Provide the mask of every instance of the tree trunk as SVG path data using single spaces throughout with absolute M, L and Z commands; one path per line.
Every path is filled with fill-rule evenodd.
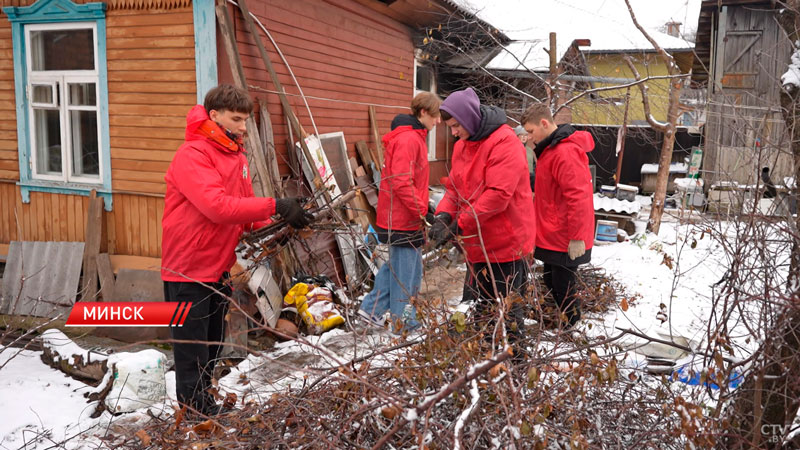
M 656 186 L 647 227 L 648 231 L 658 234 L 665 204 L 670 168 L 675 140 L 676 126 L 678 118 L 680 97 L 682 86 L 682 80 L 676 79 L 671 81 L 670 86 L 670 91 L 667 124 L 662 144 L 657 175 Z

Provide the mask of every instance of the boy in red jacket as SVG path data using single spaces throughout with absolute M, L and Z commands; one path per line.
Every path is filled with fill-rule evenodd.
M 581 319 L 580 299 L 575 296 L 576 272 L 578 265 L 590 262 L 594 235 L 593 188 L 587 153 L 594 149 L 594 140 L 588 132 L 575 130 L 570 124 L 556 125 L 550 110 L 546 104 L 538 103 L 528 108 L 520 119 L 534 145 L 537 161 L 535 179 L 535 205 L 538 231 L 536 242 L 535 258 L 544 262 L 544 279 L 560 312 L 566 316 L 567 327 L 571 327 Z
M 506 122 L 506 113 L 500 108 L 482 105 L 472 88 L 451 93 L 441 105 L 442 118 L 458 139 L 454 146 L 449 177 L 445 195 L 439 204 L 430 235 L 432 242 L 439 244 L 455 234 L 462 236 L 461 243 L 466 254 L 468 273 L 462 301 L 478 300 L 476 311 L 478 315 L 488 315 L 490 305 L 501 299 L 505 301 L 515 294 L 524 297 L 528 281 L 528 267 L 524 258 L 533 251 L 536 232 L 536 224 L 526 156 L 524 146 Z M 524 307 L 520 301 L 512 303 L 509 314 L 513 320 L 507 329 L 512 337 L 521 337 L 524 327 Z
M 296 198 L 279 199 L 254 197 L 242 140 L 253 104 L 247 92 L 231 85 L 221 85 L 208 92 L 202 105 L 196 105 L 188 114 L 184 144 L 176 152 L 165 176 L 167 186 L 162 224 L 162 276 L 165 300 L 169 302 L 193 302 L 183 326 L 171 328 L 171 337 L 178 341 L 173 346 L 175 364 L 177 397 L 179 402 L 205 415 L 217 414 L 220 408 L 208 391 L 224 334 L 227 297 L 231 293 L 228 272 L 235 262 L 235 248 L 242 233 L 267 224 L 271 216 L 277 213 L 296 229 L 308 226 L 309 218 Z
M 411 104 L 412 115 L 402 114 L 396 116 L 391 125 L 391 131 L 382 138 L 385 149 L 384 166 L 382 170 L 377 211 L 378 236 L 381 242 L 389 244 L 389 260 L 380 268 L 372 291 L 366 295 L 359 310 L 359 315 L 373 324 L 382 325 L 384 313 L 390 311 L 395 331 L 412 330 L 419 326 L 415 309 L 409 302 L 409 298 L 417 294 L 421 285 L 422 267 L 421 247 L 425 244 L 424 219 L 428 210 L 428 184 L 429 180 L 428 151 L 426 140 L 428 132 L 440 122 L 439 108 L 441 101 L 433 93 L 426 92 L 416 95 Z

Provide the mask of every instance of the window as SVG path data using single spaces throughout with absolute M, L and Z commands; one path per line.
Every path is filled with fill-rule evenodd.
M 40 0 L 28 7 L 9 7 L 3 9 L 12 24 L 20 169 L 20 184 L 24 202 L 29 202 L 29 191 L 40 191 L 86 195 L 94 188 L 104 198 L 106 209 L 111 210 L 110 148 L 109 141 L 105 46 L 105 3 L 75 4 L 68 0 Z
M 434 73 L 432 67 L 419 59 L 415 59 L 414 92 L 415 96 L 422 92 L 436 92 Z M 436 160 L 436 139 L 437 127 L 435 127 L 429 131 L 427 138 L 428 156 L 429 160 Z
M 29 113 L 32 178 L 37 179 L 91 183 L 100 183 L 100 165 L 97 93 L 98 80 L 96 66 L 95 24 L 53 25 L 30 25 L 25 27 L 27 53 Z

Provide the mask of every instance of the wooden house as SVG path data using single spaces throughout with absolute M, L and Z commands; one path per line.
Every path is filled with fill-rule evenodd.
M 773 181 L 778 184 L 793 173 L 789 139 L 780 108 L 781 76 L 787 69 L 792 49 L 791 43 L 775 18 L 778 13 L 773 1 L 733 0 L 703 0 L 701 7 L 697 32 L 697 58 L 693 70 L 693 80 L 708 85 L 708 103 L 704 133 L 704 150 L 703 173 L 707 186 L 720 182 L 735 182 L 746 185 L 754 185 L 763 167 L 770 167 Z
M 112 257 L 113 263 L 159 267 L 165 185 L 164 175 L 174 153 L 183 141 L 186 114 L 215 84 L 233 81 L 230 61 L 239 56 L 250 91 L 260 105 L 265 105 L 274 133 L 274 147 L 282 177 L 291 176 L 293 140 L 277 92 L 235 2 L 220 2 L 231 17 L 236 51 L 224 50 L 213 0 L 0 0 L 0 188 L 0 246 L 13 241 L 84 241 L 90 191 L 95 190 L 104 203 L 101 251 L 129 258 Z M 436 89 L 435 74 L 417 50 L 429 29 L 439 27 L 443 20 L 466 14 L 448 0 L 250 0 L 248 5 L 289 102 L 301 125 L 310 132 L 343 132 L 348 156 L 356 156 L 355 142 L 363 140 L 373 147 L 397 113 L 405 113 L 415 92 Z M 429 142 L 434 177 L 444 172 L 446 154 L 436 140 L 447 135 L 440 129 Z M 370 126 L 369 106 L 374 107 L 377 129 Z

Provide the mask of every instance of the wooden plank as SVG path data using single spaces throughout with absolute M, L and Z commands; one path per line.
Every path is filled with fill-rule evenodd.
M 166 184 L 163 182 L 159 183 L 145 182 L 139 181 L 119 180 L 113 182 L 114 191 L 121 191 L 133 193 L 138 193 L 161 194 L 161 195 L 165 194 L 166 188 Z
M 11 242 L 11 231 L 12 223 L 10 214 L 13 210 L 13 198 L 8 194 L 11 190 L 12 185 L 7 183 L 2 183 L 0 186 L 0 223 L 0 241 L 5 242 Z M 0 250 L 0 254 L 4 254 L 1 248 Z
M 157 227 L 161 226 L 160 222 L 157 222 L 157 198 L 148 197 L 146 198 L 147 206 L 147 212 L 146 216 L 148 220 L 148 249 L 147 254 L 154 257 L 160 255 L 160 248 L 158 244 L 158 236 Z
M 129 59 L 131 60 L 125 60 L 109 61 L 108 69 L 118 71 L 132 70 L 130 71 L 140 70 L 144 67 L 150 66 L 156 62 L 152 59 L 140 60 Z M 157 63 L 160 69 L 167 71 L 188 71 L 195 68 L 195 62 L 191 59 L 170 59 L 168 60 L 158 60 Z
M 112 169 L 112 179 L 120 180 L 141 181 L 152 183 L 160 183 L 164 182 L 164 172 L 153 172 L 129 170 L 120 170 Z
M 362 140 L 356 142 L 356 148 L 358 153 L 361 160 L 362 165 L 366 173 L 366 175 L 372 178 L 372 172 L 371 168 L 372 158 L 368 147 L 366 142 Z M 359 165 L 350 163 L 354 170 Z
M 377 210 L 378 200 L 378 195 L 377 191 L 369 178 L 364 175 L 360 176 L 356 176 L 356 182 L 362 193 L 366 196 L 367 200 L 371 206 Z
M 190 36 L 176 36 L 140 37 L 132 37 L 128 38 L 122 37 L 107 40 L 107 50 L 130 48 L 139 49 L 180 48 L 184 48 L 189 47 L 193 48 L 194 44 L 194 35 Z
M 68 195 L 64 195 L 59 198 L 58 210 L 58 214 L 60 218 L 60 228 L 59 232 L 60 240 L 69 241 L 70 239 L 69 225 L 70 219 L 68 212 L 68 206 L 69 198 L 74 196 Z
M 122 269 L 147 270 L 160 272 L 161 262 L 161 258 L 146 257 L 130 255 L 109 255 L 113 272 L 116 274 Z
M 116 252 L 116 241 L 115 210 L 113 210 L 104 214 L 105 218 L 105 229 L 107 233 L 107 249 L 106 251 L 110 254 Z
M 377 163 L 378 167 L 383 167 L 384 162 L 383 159 L 383 146 L 377 123 L 374 106 L 370 105 L 369 108 L 369 114 L 370 126 L 372 134 L 373 139 L 375 142 L 375 146 L 377 159 L 373 158 Z
M 96 260 L 98 274 L 100 282 L 100 294 L 104 301 L 112 301 L 113 297 L 115 280 L 110 258 L 108 253 L 102 253 L 97 255 Z
M 149 222 L 147 214 L 147 209 L 148 197 L 136 196 L 138 201 L 138 207 L 136 212 L 139 224 L 138 223 L 139 230 L 138 234 L 140 242 L 140 254 L 143 256 L 154 256 L 149 254 L 149 248 L 150 244 L 149 239 Z
M 163 198 L 159 198 L 157 202 L 157 209 L 156 207 L 157 215 L 156 227 L 157 235 L 157 245 L 158 249 L 157 251 L 157 255 L 161 255 L 162 241 L 162 235 L 163 231 L 162 224 L 164 208 L 164 204 L 165 202 Z
M 109 66 L 108 75 L 109 87 L 118 82 L 128 82 L 146 80 L 162 82 L 195 82 L 195 75 L 194 71 L 162 71 L 140 70 L 114 70 Z M 169 111 L 160 111 L 160 107 L 156 114 L 174 115 L 174 112 Z
M 194 36 L 193 24 L 172 24 L 168 26 L 160 25 L 148 25 L 146 21 L 144 23 L 131 27 L 108 27 L 107 34 L 109 42 L 117 38 L 153 37 L 152 36 L 164 37 L 187 36 Z
M 262 141 L 262 147 L 265 152 L 265 162 L 267 166 L 267 172 L 270 177 L 270 182 L 273 188 L 274 196 L 283 197 L 283 191 L 279 169 L 279 165 L 276 154 L 276 149 L 272 123 L 270 115 L 265 103 L 260 103 L 260 134 Z
M 38 192 L 31 192 L 31 206 L 36 208 L 36 220 L 35 224 L 36 230 L 36 241 L 47 241 L 47 236 L 46 227 L 50 224 L 46 216 L 47 212 L 43 202 L 44 193 Z
M 127 196 L 123 194 L 113 194 L 114 204 L 114 218 L 115 240 L 115 248 L 113 252 L 109 251 L 109 254 L 113 256 L 114 254 L 119 253 L 125 254 L 130 253 L 126 246 L 127 245 L 124 221 L 124 211 L 120 208 L 123 208 L 123 199 Z
M 152 161 L 158 161 L 171 162 L 177 149 L 177 147 L 170 150 L 154 150 L 123 148 L 112 148 L 111 151 L 112 162 L 117 159 Z
M 52 241 L 65 241 L 66 237 L 61 234 L 62 222 L 67 219 L 59 214 L 61 201 L 65 196 L 57 194 L 50 194 L 50 204 L 49 213 L 52 225 L 48 239 Z
M 188 82 L 172 82 L 168 83 L 160 82 L 152 82 L 148 80 L 141 80 L 137 82 L 117 83 L 109 86 L 109 94 L 124 93 L 139 93 L 143 95 L 151 94 L 170 93 L 191 93 L 193 89 L 196 89 L 196 84 Z M 147 121 L 147 125 L 156 125 L 159 123 L 152 123 L 153 118 L 149 117 L 141 117 L 140 119 Z M 176 118 L 181 119 L 185 127 L 185 117 L 176 116 Z M 110 123 L 113 123 L 114 117 L 109 117 Z
M 4 244 L 0 243 L 0 261 L 5 262 L 7 259 L 10 244 Z
M 100 243 L 102 232 L 102 219 L 103 203 L 102 198 L 97 197 L 97 192 L 92 190 L 89 197 L 89 205 L 86 226 L 85 242 L 83 262 L 83 275 L 81 287 L 81 301 L 96 301 L 98 292 L 97 289 L 97 262 L 96 258 L 99 253 Z
M 66 206 L 65 217 L 70 218 L 67 222 L 68 227 L 67 236 L 67 240 L 72 242 L 81 241 L 77 237 L 77 233 L 75 229 L 75 222 L 73 218 L 73 213 L 75 209 L 76 196 L 67 196 L 66 203 L 65 201 Z
M 160 173 L 161 177 L 158 181 L 163 181 L 164 176 L 170 164 L 168 161 L 148 161 L 124 159 L 116 159 L 112 161 L 112 169 L 120 170 L 153 172 Z

